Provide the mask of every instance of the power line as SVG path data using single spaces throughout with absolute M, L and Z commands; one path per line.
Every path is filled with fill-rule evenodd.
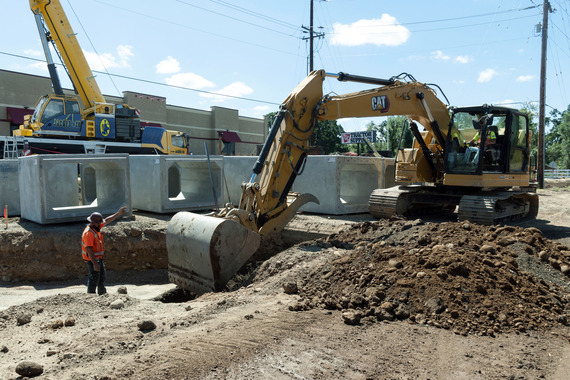
M 192 4 L 182 0 L 175 0 L 178 2 L 191 7 L 198 9 L 227 18 L 243 23 L 253 26 L 257 27 L 277 33 L 282 34 L 288 36 L 294 37 L 294 35 L 293 35 L 276 30 L 272 28 L 266 27 L 234 17 L 218 12 L 199 6 Z
M 429 29 L 425 29 L 411 30 L 411 32 L 426 32 L 456 29 L 478 26 L 493 24 L 503 22 L 516 20 L 528 18 L 535 17 L 540 14 L 531 14 L 533 15 L 524 16 L 513 18 L 499 20 L 487 22 L 478 23 L 462 25 L 446 27 L 437 28 Z M 402 26 L 405 24 L 391 24 L 389 25 L 379 25 L 375 28 L 391 27 L 398 26 Z M 372 34 L 395 34 L 399 32 L 378 32 L 376 33 L 369 33 Z M 372 28 L 369 26 L 362 26 L 362 28 Z M 328 33 L 333 35 L 338 33 L 332 32 Z M 356 31 L 355 34 L 359 34 Z
M 209 91 L 174 85 L 134 77 L 125 75 L 115 74 L 93 70 L 93 73 L 100 74 L 108 75 L 117 78 L 125 79 L 166 87 L 187 90 L 195 92 L 218 96 L 253 102 L 275 105 L 279 105 L 279 103 L 256 99 L 225 94 Z M 29 57 L 21 55 L 0 51 L 0 54 L 4 55 L 28 60 L 45 63 L 46 61 L 41 59 Z
M 144 13 L 121 7 L 111 4 L 105 2 L 100 0 L 92 0 L 94 1 L 126 12 L 131 13 L 165 23 L 170 25 L 174 25 L 206 34 L 220 38 L 238 42 L 260 48 L 274 51 L 289 55 L 294 55 L 293 53 L 254 43 L 219 34 L 192 27 L 184 24 L 179 23 L 149 15 Z
M 247 9 L 243 7 L 232 4 L 222 0 L 208 0 L 214 3 L 227 7 L 252 16 L 268 21 L 278 24 L 282 26 L 298 30 L 299 28 L 298 26 L 260 13 Z
M 395 24 L 385 25 L 386 27 L 401 26 L 417 25 L 424 24 L 444 22 L 461 20 L 468 19 L 483 17 L 513 12 L 518 12 L 538 8 L 539 8 L 543 5 L 536 5 L 534 6 L 526 7 L 524 8 L 507 10 L 503 11 L 493 12 L 481 14 L 472 15 L 441 19 L 422 21 L 412 22 L 408 22 Z M 505 20 L 498 20 L 501 21 L 507 21 Z M 364 28 L 367 26 L 361 26 Z
M 95 52 L 98 58 L 106 73 L 108 74 L 108 71 L 105 65 L 91 39 L 83 26 L 82 22 L 81 22 L 69 0 L 67 2 L 80 26 L 88 40 L 91 46 Z M 117 87 L 114 81 L 110 78 L 113 85 L 118 94 L 120 94 L 120 92 Z

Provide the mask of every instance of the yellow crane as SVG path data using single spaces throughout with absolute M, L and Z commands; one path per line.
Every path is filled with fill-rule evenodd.
M 54 92 L 40 98 L 32 115 L 26 119 L 24 125 L 13 132 L 13 136 L 53 138 L 65 138 L 79 140 L 93 139 L 106 141 L 140 143 L 136 145 L 112 145 L 114 150 L 133 153 L 156 152 L 167 154 L 188 154 L 188 136 L 181 132 L 169 131 L 159 127 L 149 127 L 141 129 L 139 112 L 133 107 L 126 104 L 117 105 L 106 101 L 89 66 L 69 21 L 59 0 L 29 0 L 30 6 L 35 18 L 46 58 Z M 76 95 L 64 95 L 49 48 L 50 41 L 54 46 L 73 84 Z M 72 144 L 63 143 L 59 150 L 70 150 Z M 28 139 L 29 145 L 33 146 L 36 141 Z M 82 144 L 76 144 L 80 149 Z

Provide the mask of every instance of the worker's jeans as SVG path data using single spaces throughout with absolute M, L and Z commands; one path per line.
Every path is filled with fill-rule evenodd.
M 100 267 L 100 271 L 98 272 L 94 270 L 93 262 L 89 261 L 87 262 L 88 270 L 87 293 L 95 293 L 96 288 L 98 294 L 101 295 L 106 293 L 106 289 L 104 285 L 105 279 L 105 267 L 102 259 L 97 259 Z

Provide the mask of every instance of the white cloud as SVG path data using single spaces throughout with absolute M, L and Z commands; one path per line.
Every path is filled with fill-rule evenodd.
M 116 49 L 117 53 L 117 57 L 110 53 L 104 53 L 99 55 L 93 52 L 83 51 L 84 54 L 91 69 L 97 71 L 102 71 L 106 69 L 113 68 L 126 68 L 130 67 L 129 59 L 134 56 L 132 51 L 132 47 L 128 45 L 119 45 Z
M 252 89 L 243 82 L 234 82 L 229 85 L 219 90 L 212 91 L 216 93 L 214 94 L 201 93 L 200 96 L 207 98 L 213 99 L 216 101 L 222 101 L 226 100 L 226 97 L 218 95 L 217 94 L 221 94 L 226 95 L 237 97 L 242 97 L 249 94 L 253 93 L 253 89 Z
M 193 73 L 179 73 L 165 79 L 167 84 L 177 86 L 190 88 L 197 89 L 209 88 L 216 87 L 214 83 L 208 80 L 203 77 Z
M 258 112 L 256 113 L 261 113 L 265 114 L 269 112 L 270 110 L 275 109 L 275 107 L 271 107 L 267 105 L 263 105 L 265 106 L 258 106 L 254 107 L 254 111 Z
M 159 74 L 171 74 L 179 72 L 181 69 L 179 62 L 179 61 L 171 56 L 168 56 L 167 58 L 161 61 L 155 66 L 156 68 L 156 73 Z
M 359 46 L 367 44 L 372 44 L 378 46 L 398 46 L 405 43 L 409 38 L 411 33 L 406 27 L 397 24 L 396 18 L 387 14 L 383 14 L 380 19 L 363 19 L 350 24 L 346 24 L 335 23 L 333 26 L 333 32 L 331 42 L 334 45 L 351 46 Z
M 436 51 L 431 53 L 431 55 L 432 59 L 441 60 L 447 61 L 451 58 L 449 56 L 444 54 L 442 51 L 438 50 Z
M 464 64 L 466 64 L 472 61 L 471 57 L 467 56 L 458 56 L 453 60 L 457 63 Z
M 266 105 L 262 105 L 264 106 L 255 106 L 253 109 L 253 116 L 256 117 L 262 118 L 263 117 L 270 112 L 275 110 L 275 107 L 273 107 Z
M 38 62 L 28 65 L 28 67 L 35 71 L 38 71 L 44 73 L 48 73 L 47 64 L 46 62 Z
M 517 78 L 517 82 L 527 82 L 532 80 L 536 77 L 533 75 L 522 75 Z
M 119 56 L 120 59 L 124 62 L 129 60 L 129 58 L 134 56 L 134 54 L 132 51 L 132 46 L 128 45 L 119 45 L 117 48 L 117 52 Z
M 488 82 L 498 73 L 493 69 L 489 69 L 491 68 L 487 69 L 486 69 L 481 72 L 480 73 L 477 81 L 480 83 L 487 82 Z
M 39 50 L 29 49 L 27 49 L 23 52 L 27 55 L 39 57 L 37 56 L 43 56 L 44 54 L 44 52 Z
M 510 99 L 503 99 L 502 101 L 498 101 L 498 102 L 492 104 L 501 105 L 507 106 L 512 105 L 516 103 L 518 103 L 514 101 L 516 100 Z

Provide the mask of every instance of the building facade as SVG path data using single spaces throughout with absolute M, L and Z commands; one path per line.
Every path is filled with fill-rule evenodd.
M 190 136 L 190 151 L 194 154 L 204 154 L 206 144 L 210 154 L 221 154 L 254 155 L 259 151 L 259 146 L 263 144 L 267 136 L 267 127 L 264 119 L 240 116 L 238 110 L 214 106 L 208 111 L 166 104 L 166 97 L 124 91 L 123 97 L 111 96 L 105 96 L 107 102 L 119 104 L 127 104 L 140 110 L 141 126 L 160 126 L 166 129 L 184 132 Z M 24 116 L 33 112 L 36 103 L 41 96 L 53 92 L 50 78 L 4 70 L 0 70 L 0 136 L 8 136 L 23 123 Z M 63 90 L 67 93 L 73 94 L 73 90 Z

